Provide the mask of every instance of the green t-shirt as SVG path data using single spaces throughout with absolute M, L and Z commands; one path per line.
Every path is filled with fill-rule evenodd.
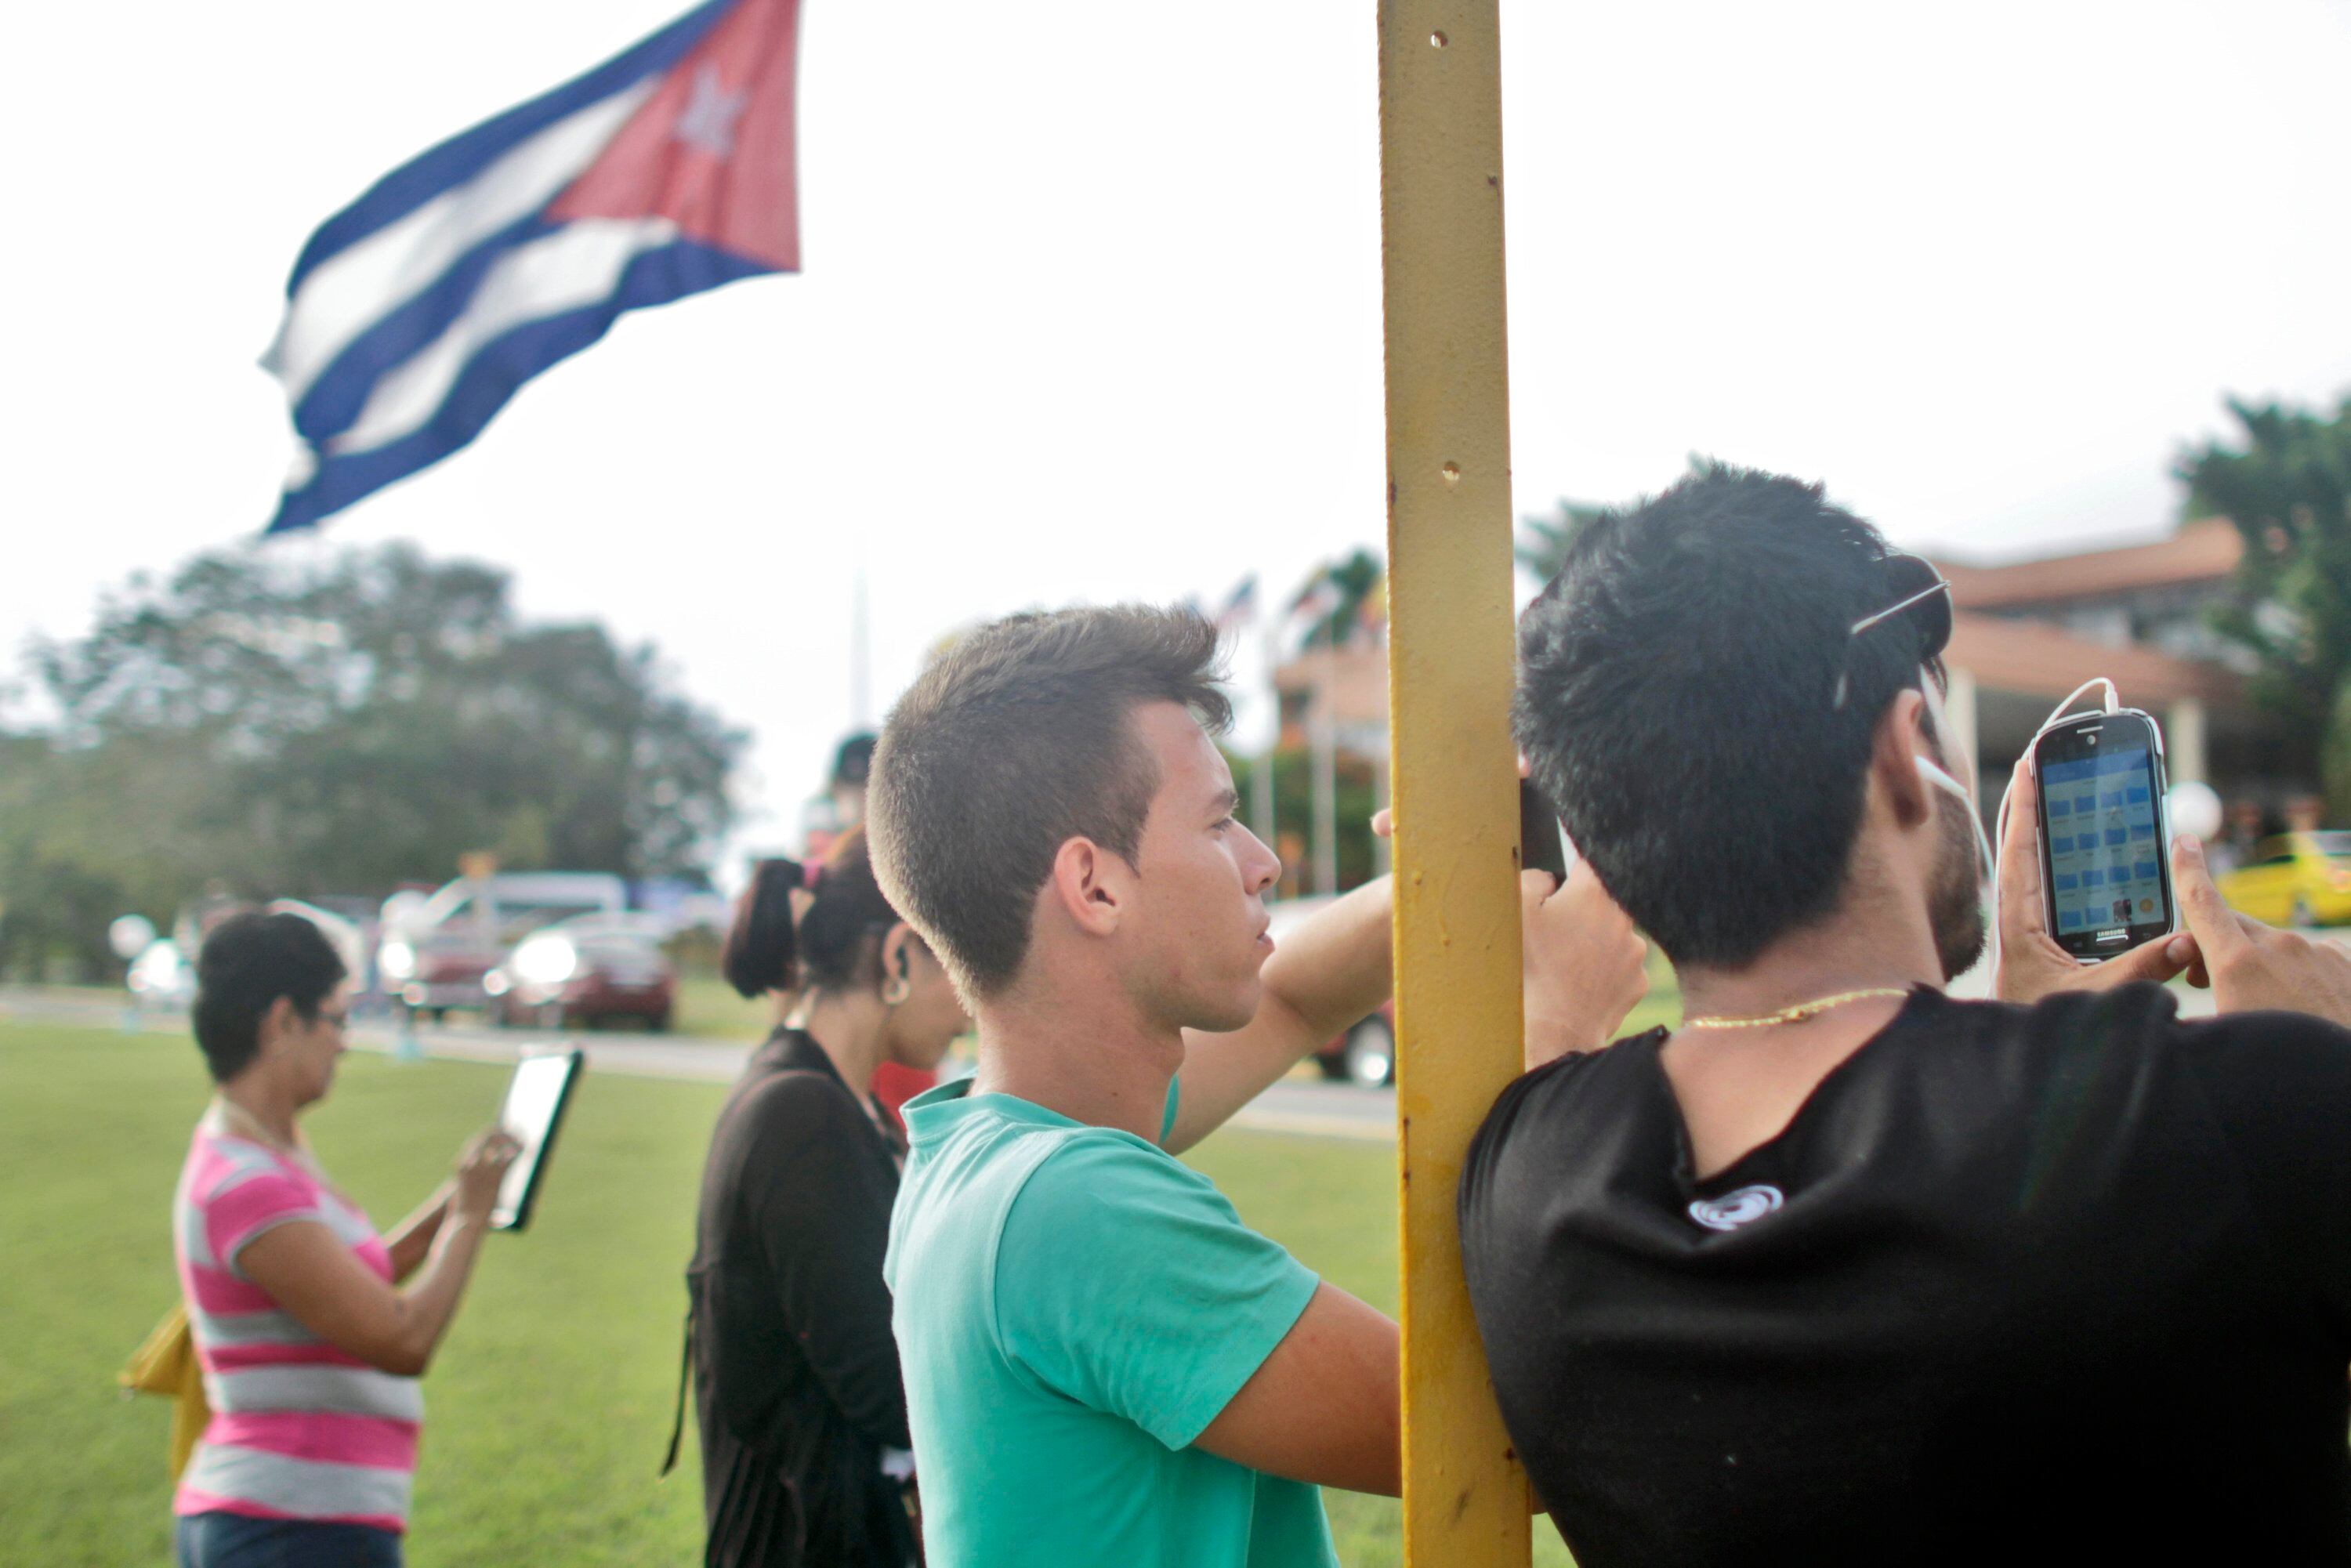
M 1214 1185 L 1154 1145 L 1124 1132 L 1085 1125 L 1010 1095 L 969 1095 L 967 1081 L 930 1091 L 906 1105 L 911 1149 L 893 1217 L 887 1259 L 931 1568 L 1042 1564 L 1069 1568 L 1336 1568 L 1317 1489 L 1256 1471 L 1191 1447 L 1301 1315 L 1319 1281 L 1279 1246 L 1247 1228 Z

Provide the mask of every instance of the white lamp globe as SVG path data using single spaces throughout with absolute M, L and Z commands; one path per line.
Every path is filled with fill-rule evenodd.
M 2218 836 L 2223 825 L 2223 809 L 2220 797 L 2209 785 L 2190 780 L 2172 786 L 2167 796 L 2172 828 L 2175 832 L 2191 835 L 2200 841 L 2209 841 Z
M 157 934 L 152 923 L 142 915 L 131 914 L 118 918 L 109 925 L 108 938 L 110 950 L 120 958 L 127 962 L 134 959 L 154 942 Z

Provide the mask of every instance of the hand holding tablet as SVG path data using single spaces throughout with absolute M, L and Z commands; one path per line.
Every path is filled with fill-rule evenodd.
M 520 1152 L 506 1172 L 489 1222 L 491 1228 L 518 1230 L 527 1227 L 559 1127 L 585 1062 L 583 1051 L 575 1049 L 527 1052 L 517 1064 L 500 1113 L 499 1126 L 520 1145 Z

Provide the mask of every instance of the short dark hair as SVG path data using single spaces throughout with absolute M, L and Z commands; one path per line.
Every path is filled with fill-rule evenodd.
M 1184 706 L 1213 734 L 1230 724 L 1230 703 L 1220 689 L 1216 629 L 1191 609 L 1123 605 L 1015 615 L 967 632 L 935 656 L 889 716 L 875 754 L 867 812 L 880 884 L 974 999 L 998 993 L 1018 973 L 1028 949 L 1037 894 L 1064 841 L 1081 835 L 1133 863 L 1160 776 L 1132 723 L 1136 706 L 1161 700 Z
M 225 1083 L 248 1067 L 258 1048 L 260 1020 L 279 998 L 288 998 L 301 1018 L 314 1019 L 322 1002 L 347 976 L 346 966 L 331 942 L 314 922 L 296 913 L 246 912 L 223 920 L 204 940 L 197 961 L 197 988 L 192 1013 L 193 1033 L 214 1081 Z
M 862 826 L 841 834 L 820 864 L 810 867 L 785 857 L 761 861 L 737 904 L 721 955 L 721 970 L 734 989 L 747 998 L 808 988 L 834 992 L 878 981 L 881 938 L 900 918 L 876 884 Z M 795 894 L 806 894 L 796 913 Z
M 1520 748 L 1571 836 L 1613 896 L 1674 961 L 1737 967 L 1786 934 L 1833 914 L 1842 894 L 1860 816 L 1876 722 L 1900 690 L 1920 686 L 1922 665 L 1937 668 L 1917 617 L 1896 616 L 1856 637 L 1852 623 L 1889 605 L 1886 541 L 1873 526 L 1825 499 L 1822 486 L 1753 470 L 1709 465 L 1656 497 L 1592 521 L 1571 543 L 1561 570 L 1521 617 L 1513 726 Z

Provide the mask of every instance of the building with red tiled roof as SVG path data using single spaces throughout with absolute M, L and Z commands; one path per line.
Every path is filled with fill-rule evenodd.
M 2171 779 L 2210 783 L 2231 803 L 2271 816 L 2294 815 L 2309 793 L 2308 782 L 2283 773 L 2275 722 L 2246 699 L 2250 655 L 2212 629 L 2211 612 L 2231 600 L 2244 544 L 2231 521 L 2215 518 L 2191 522 L 2161 538 L 1995 564 L 1937 558 L 1953 590 L 1953 632 L 1946 660 L 1951 679 L 1946 710 L 1959 747 L 1974 760 L 1987 815 L 1998 800 L 2014 764 L 2057 702 L 2095 676 L 2114 680 L 2123 704 L 2151 713 L 2164 728 Z M 1325 747 L 1371 755 L 1384 754 L 1387 696 L 1384 645 L 1368 636 L 1346 646 L 1303 651 L 1276 672 L 1286 747 L 1306 747 L 1319 733 Z
M 1947 560 L 1938 562 L 1953 585 L 1955 600 L 1968 608 L 1990 610 L 2010 607 L 2051 608 L 2114 602 L 2135 596 L 2180 590 L 2191 597 L 2229 582 L 2242 556 L 2241 534 L 2225 518 L 2207 518 L 2189 523 L 2165 538 L 2121 546 L 1986 566 Z
M 2217 518 L 2194 521 L 2158 539 L 1988 565 L 1944 559 L 1936 562 L 1952 584 L 1955 625 L 1947 660 L 1953 678 L 1949 709 L 1959 740 L 1975 758 L 1990 799 L 2053 706 L 2084 682 L 2103 674 L 2115 682 L 2125 703 L 2154 714 L 2165 729 L 2171 776 L 2272 800 L 2295 791 L 2294 782 L 2273 777 L 2273 731 L 2244 698 L 2250 659 L 2212 628 L 2211 612 L 2230 600 L 2243 546 L 2234 524 Z

